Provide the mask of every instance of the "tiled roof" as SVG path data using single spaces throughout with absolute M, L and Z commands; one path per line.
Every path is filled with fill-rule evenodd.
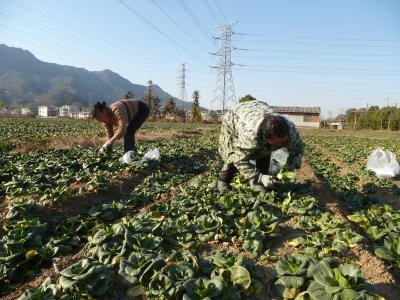
M 321 110 L 320 107 L 299 107 L 281 106 L 272 106 L 275 112 L 280 113 L 305 113 L 320 114 Z

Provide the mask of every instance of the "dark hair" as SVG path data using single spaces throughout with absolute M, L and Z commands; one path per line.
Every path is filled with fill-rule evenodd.
M 276 115 L 272 115 L 274 116 L 269 116 L 264 120 L 263 125 L 263 131 L 264 135 L 268 138 L 273 137 L 283 138 L 288 136 L 289 132 L 289 127 L 284 117 Z
M 93 119 L 100 113 L 104 112 L 107 108 L 108 107 L 106 103 L 106 102 L 102 101 L 104 102 L 97 101 L 97 102 L 94 106 L 93 104 L 93 108 L 91 112 L 91 118 Z

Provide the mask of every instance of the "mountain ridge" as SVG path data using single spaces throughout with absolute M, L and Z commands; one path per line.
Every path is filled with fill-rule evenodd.
M 54 63 L 44 62 L 36 58 L 30 51 L 19 48 L 11 47 L 4 44 L 0 44 L 0 100 L 9 105 L 47 105 L 80 104 L 87 107 L 93 104 L 97 101 L 105 101 L 109 103 L 122 99 L 128 91 L 133 91 L 135 98 L 141 99 L 146 95 L 148 87 L 143 85 L 132 83 L 127 79 L 109 69 L 98 71 L 90 71 L 84 68 L 62 65 Z M 166 103 L 169 98 L 173 98 L 179 106 L 186 108 L 191 107 L 191 102 L 185 102 L 172 96 L 156 84 L 154 84 L 152 90 L 154 97 L 159 97 L 162 106 Z

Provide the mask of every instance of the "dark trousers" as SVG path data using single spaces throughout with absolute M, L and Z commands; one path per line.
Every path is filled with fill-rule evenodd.
M 135 135 L 136 131 L 140 128 L 146 119 L 148 118 L 150 111 L 146 104 L 145 103 L 140 101 L 138 105 L 138 112 L 136 116 L 132 119 L 127 128 L 127 130 L 124 137 L 124 151 L 125 153 L 131 150 L 135 151 L 136 150 L 135 143 Z
M 230 183 L 237 172 L 238 171 L 236 167 L 232 164 L 230 164 L 227 170 L 223 171 L 220 172 L 218 180 L 228 184 Z M 256 160 L 256 168 L 263 174 L 267 174 L 269 169 L 271 156 L 269 154 L 268 156 L 260 158 Z

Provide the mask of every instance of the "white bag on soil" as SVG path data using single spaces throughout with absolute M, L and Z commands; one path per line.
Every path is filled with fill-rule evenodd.
M 382 178 L 392 178 L 397 176 L 400 172 L 400 168 L 399 164 L 396 159 L 396 155 L 392 152 L 388 150 L 383 150 L 382 148 L 378 148 L 372 152 L 368 159 L 367 165 L 367 169 L 375 173 L 377 177 Z
M 153 148 L 155 149 L 151 149 L 147 152 L 145 154 L 141 160 L 142 163 L 148 160 L 159 160 L 160 156 L 160 154 L 158 148 Z
M 160 158 L 160 153 L 157 147 L 153 149 L 151 149 L 146 152 L 140 161 L 135 161 L 134 158 L 134 153 L 133 151 L 129 151 L 124 154 L 120 159 L 119 157 L 119 162 L 122 164 L 130 164 L 128 165 L 135 164 L 141 164 L 148 160 L 159 160 Z
M 133 151 L 130 151 L 126 152 L 120 159 L 119 157 L 119 162 L 122 164 L 132 164 L 132 163 L 134 160 L 134 153 Z

